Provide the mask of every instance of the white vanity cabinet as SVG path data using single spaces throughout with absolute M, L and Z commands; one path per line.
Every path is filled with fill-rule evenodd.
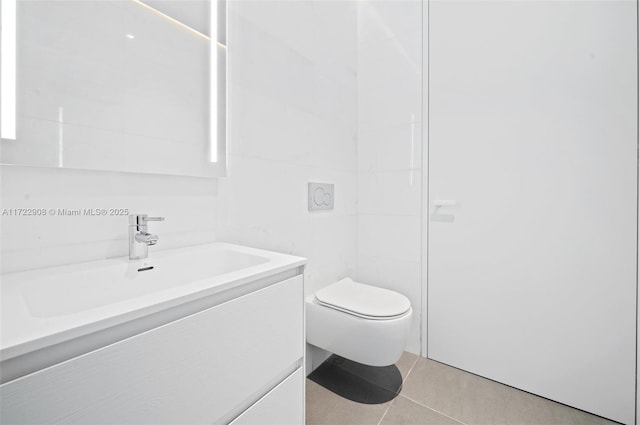
M 1 408 L 0 422 L 4 424 L 50 423 L 133 424 L 211 424 L 218 423 L 251 424 L 304 424 L 304 386 L 303 359 L 304 347 L 303 276 L 300 274 L 187 316 L 0 385 Z

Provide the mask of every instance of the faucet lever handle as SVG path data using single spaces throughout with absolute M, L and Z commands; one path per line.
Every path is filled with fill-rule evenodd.
M 150 221 L 163 221 L 166 219 L 163 217 L 143 217 L 143 221 L 147 222 Z
M 139 228 L 146 225 L 149 221 L 164 221 L 165 217 L 149 217 L 145 214 L 130 214 L 129 217 L 129 225 L 135 226 Z M 142 230 L 141 228 L 137 230 Z

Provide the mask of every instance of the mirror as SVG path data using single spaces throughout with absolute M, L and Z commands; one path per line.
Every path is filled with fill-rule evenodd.
M 4 164 L 207 177 L 225 176 L 226 169 L 226 4 L 217 0 L 2 0 L 2 32 L 1 143 L 0 160 Z

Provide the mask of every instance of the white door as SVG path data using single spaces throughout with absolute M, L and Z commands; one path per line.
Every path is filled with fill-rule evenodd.
M 637 221 L 637 41 L 636 1 L 433 1 L 429 1 L 428 43 L 429 65 L 428 95 L 429 115 L 428 342 L 427 357 L 629 425 L 634 422 L 635 388 Z

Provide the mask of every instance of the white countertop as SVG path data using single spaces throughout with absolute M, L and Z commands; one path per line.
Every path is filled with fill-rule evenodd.
M 6 274 L 2 275 L 0 311 L 0 357 L 2 361 L 121 324 L 201 298 L 220 293 L 254 281 L 293 269 L 307 263 L 305 258 L 225 243 L 213 243 L 203 245 L 152 252 L 146 260 L 136 261 L 120 258 Z M 152 270 L 139 272 L 138 268 L 153 266 Z

